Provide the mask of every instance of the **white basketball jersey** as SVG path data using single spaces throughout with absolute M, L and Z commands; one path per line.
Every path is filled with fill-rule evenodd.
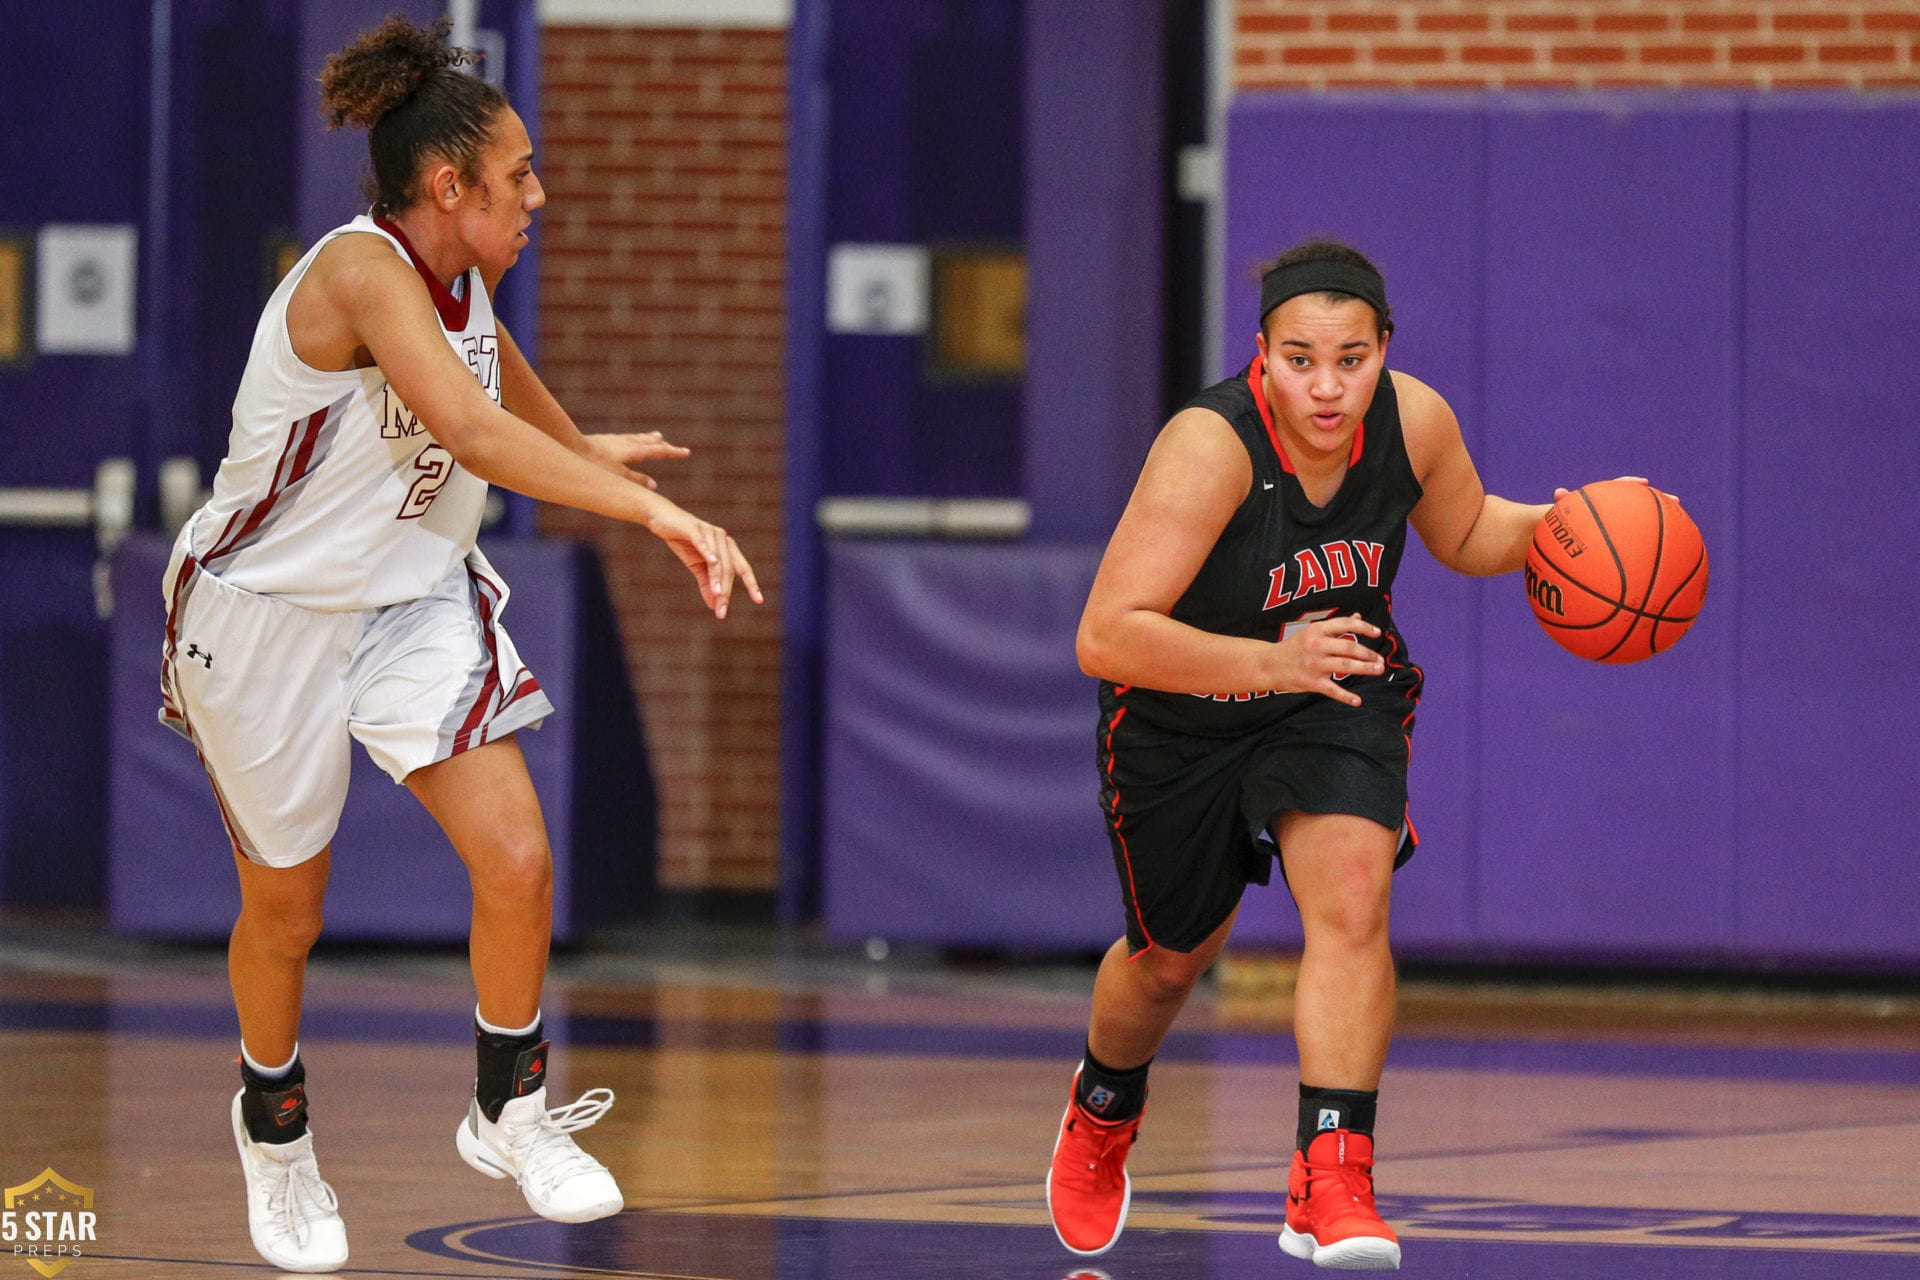
M 238 588 L 322 611 L 374 608 L 426 596 L 474 546 L 488 485 L 459 466 L 403 403 L 377 367 L 336 372 L 311 369 L 293 351 L 286 322 L 289 300 L 319 251 L 337 236 L 352 233 L 379 235 L 423 275 L 446 338 L 496 403 L 500 398 L 497 334 L 491 304 L 477 269 L 467 271 L 451 291 L 427 272 L 396 225 L 364 215 L 324 236 L 279 283 L 262 315 L 233 407 L 231 437 L 209 501 L 188 525 L 189 549 L 209 572 Z

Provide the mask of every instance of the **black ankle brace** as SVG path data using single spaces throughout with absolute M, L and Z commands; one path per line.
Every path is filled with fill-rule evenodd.
M 523 1036 L 502 1035 L 484 1030 L 476 1024 L 477 1069 L 475 1095 L 482 1112 L 490 1122 L 497 1121 L 506 1103 L 513 1098 L 530 1095 L 544 1085 L 546 1063 L 550 1045 L 542 1036 L 543 1028 L 537 1024 L 531 1033 Z
M 1122 1071 L 1113 1069 L 1099 1062 L 1088 1047 L 1085 1052 L 1075 1096 L 1078 1105 L 1096 1119 L 1105 1122 L 1119 1122 L 1133 1119 L 1143 1111 L 1148 1094 L 1147 1078 L 1151 1060 L 1134 1068 Z
M 260 1075 L 242 1060 L 241 1071 L 243 1086 L 241 1101 L 242 1120 L 252 1141 L 265 1144 L 283 1144 L 295 1141 L 307 1133 L 308 1106 L 304 1086 L 305 1076 L 303 1063 L 296 1057 L 290 1070 L 285 1076 L 271 1078 Z
M 1300 1089 L 1297 1135 L 1297 1149 L 1306 1151 L 1317 1133 L 1340 1129 L 1372 1136 L 1376 1117 L 1378 1091 L 1367 1091 L 1313 1088 L 1302 1083 Z

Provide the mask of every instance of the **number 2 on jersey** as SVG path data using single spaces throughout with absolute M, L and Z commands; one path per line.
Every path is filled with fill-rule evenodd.
M 454 464 L 453 456 L 438 443 L 430 443 L 414 460 L 414 469 L 418 473 L 396 518 L 400 520 L 416 519 L 425 514 L 451 475 Z

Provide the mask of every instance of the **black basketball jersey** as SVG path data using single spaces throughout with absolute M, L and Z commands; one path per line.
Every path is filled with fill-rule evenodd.
M 1288 626 L 1357 612 L 1382 630 L 1380 639 L 1361 641 L 1384 655 L 1388 670 L 1379 677 L 1348 676 L 1343 683 L 1371 705 L 1417 698 L 1420 679 L 1390 613 L 1390 592 L 1404 548 L 1409 514 L 1423 494 L 1406 452 L 1392 375 L 1383 369 L 1373 400 L 1354 439 L 1347 474 L 1326 507 L 1311 504 L 1278 437 L 1264 393 L 1261 360 L 1257 356 L 1247 369 L 1201 392 L 1186 406 L 1213 409 L 1230 423 L 1252 459 L 1252 484 L 1197 574 L 1170 612 L 1175 620 L 1218 634 L 1277 641 Z M 1106 683 L 1102 694 L 1123 696 L 1129 709 L 1168 728 L 1203 734 L 1231 733 L 1272 722 L 1308 699 L 1324 700 L 1324 695 L 1250 690 L 1237 696 L 1177 694 Z

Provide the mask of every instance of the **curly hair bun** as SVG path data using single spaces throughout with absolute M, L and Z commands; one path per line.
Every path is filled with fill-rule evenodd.
M 445 17 L 424 30 L 397 13 L 327 59 L 319 79 L 322 91 L 322 109 L 332 130 L 347 124 L 369 129 L 410 97 L 430 72 L 471 62 L 474 58 L 472 51 L 449 47 L 451 20 Z

